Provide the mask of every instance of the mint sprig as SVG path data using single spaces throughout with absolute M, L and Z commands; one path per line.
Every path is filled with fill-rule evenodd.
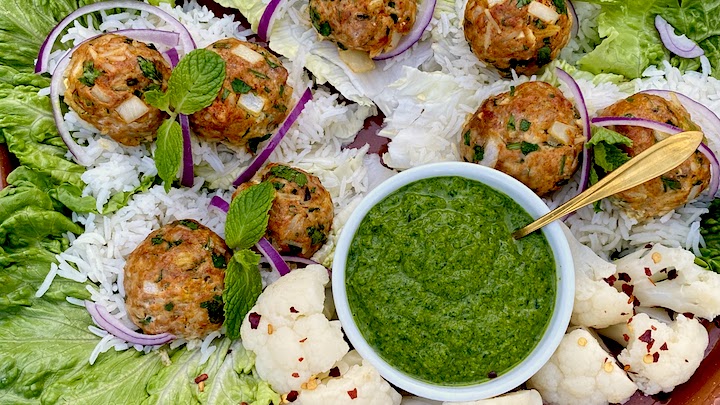
M 260 274 L 258 268 L 260 257 L 258 254 L 248 249 L 243 249 L 236 252 L 228 264 L 225 275 L 225 287 L 223 293 L 224 309 L 226 332 L 229 338 L 234 339 L 239 338 L 240 330 L 240 326 L 245 316 L 255 303 L 262 290 L 262 283 Z
M 270 183 L 265 182 L 252 186 L 239 193 L 232 201 L 229 208 L 225 226 L 226 238 L 227 245 L 232 249 L 248 249 L 256 244 L 265 233 L 267 228 L 269 217 L 269 213 L 275 194 L 273 186 Z
M 182 164 L 182 131 L 180 125 L 176 121 L 178 114 L 190 115 L 210 105 L 218 95 L 224 81 L 226 72 L 226 63 L 217 53 L 204 49 L 197 49 L 188 53 L 178 64 L 173 71 L 168 81 L 168 87 L 165 93 L 158 90 L 152 90 L 145 92 L 144 96 L 147 103 L 169 114 L 168 118 L 158 130 L 157 147 L 155 154 L 155 158 L 158 174 L 165 183 L 166 193 L 170 189 L 172 182 L 176 178 Z

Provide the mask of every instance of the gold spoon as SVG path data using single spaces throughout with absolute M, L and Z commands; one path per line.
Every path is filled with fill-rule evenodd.
M 703 133 L 698 131 L 685 131 L 669 137 L 655 144 L 613 171 L 597 183 L 568 201 L 524 227 L 516 231 L 512 235 L 515 239 L 519 239 L 544 226 L 564 216 L 598 200 L 633 187 L 667 172 L 678 166 L 694 153 L 703 139 Z

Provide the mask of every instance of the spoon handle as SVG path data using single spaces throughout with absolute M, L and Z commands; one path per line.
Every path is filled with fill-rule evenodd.
M 516 231 L 512 235 L 515 239 L 519 239 L 544 226 L 551 222 L 594 202 L 617 193 L 631 188 L 672 170 L 683 162 L 695 152 L 703 138 L 703 133 L 698 131 L 687 131 L 669 137 L 655 144 L 610 173 L 597 183 L 563 204 L 524 227 Z

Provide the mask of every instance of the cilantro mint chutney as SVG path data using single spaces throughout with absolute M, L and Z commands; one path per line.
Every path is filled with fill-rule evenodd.
M 515 241 L 510 233 L 532 221 L 532 217 L 518 204 L 506 195 L 475 180 L 454 176 L 423 179 L 409 184 L 391 194 L 371 209 L 362 221 L 351 243 L 347 260 L 346 281 L 350 309 L 363 336 L 382 358 L 404 372 L 426 382 L 459 385 L 479 383 L 502 374 L 523 360 L 540 340 L 550 320 L 555 300 L 555 263 L 549 244 L 540 232 Z

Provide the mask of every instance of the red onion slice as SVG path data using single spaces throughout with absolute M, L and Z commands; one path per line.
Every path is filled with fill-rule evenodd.
M 560 68 L 556 68 L 556 74 L 559 80 L 560 80 L 568 86 L 570 92 L 574 99 L 583 124 L 583 133 L 587 143 L 591 137 L 590 120 L 583 94 L 579 86 L 572 76 Z M 583 191 L 588 187 L 589 183 L 590 167 L 591 169 L 589 149 L 584 145 L 582 154 L 583 162 L 581 170 L 581 177 L 579 183 L 579 192 Z
M 284 0 L 271 0 L 263 12 L 259 21 L 257 33 L 258 37 L 264 42 L 268 41 L 271 30 L 275 20 L 275 13 L 278 7 Z
M 130 1 L 116 0 L 114 1 L 106 1 L 92 4 L 79 8 L 67 16 L 54 27 L 46 38 L 41 46 L 35 68 L 36 73 L 47 72 L 49 59 L 54 44 L 65 28 L 75 20 L 82 16 L 87 14 L 105 10 L 110 10 L 118 8 L 144 11 L 157 16 L 173 27 L 178 34 L 180 43 L 186 52 L 196 48 L 194 41 L 186 27 L 171 15 L 159 8 L 139 1 Z
M 307 103 L 312 99 L 312 90 L 309 88 L 304 92 L 295 106 L 281 125 L 278 130 L 263 149 L 253 160 L 250 164 L 239 176 L 232 184 L 237 186 L 251 179 L 267 160 L 276 147 L 277 147 L 299 116 Z
M 171 48 L 166 51 L 162 53 L 165 58 L 170 64 L 172 68 L 175 68 L 179 62 L 179 56 L 178 52 L 176 48 Z
M 379 54 L 372 59 L 376 60 L 385 60 L 396 56 L 406 51 L 407 50 L 420 40 L 424 32 L 430 23 L 432 19 L 436 5 L 436 0 L 423 0 L 418 6 L 415 23 L 412 28 L 407 34 L 403 36 L 395 47 L 387 52 Z
M 286 262 L 298 263 L 306 265 L 321 265 L 321 264 L 313 260 L 297 256 L 289 256 L 281 255 L 282 260 Z M 261 258 L 260 263 L 269 263 L 269 262 L 265 257 Z
M 122 35 L 135 40 L 147 43 L 161 44 L 171 48 L 177 47 L 179 44 L 180 35 L 176 32 L 153 29 L 122 29 L 124 30 L 108 31 L 107 33 Z
M 218 196 L 213 196 L 210 202 L 210 207 L 215 207 L 227 213 L 229 209 L 230 204 L 225 200 L 222 198 Z
M 282 257 L 272 245 L 265 237 L 262 237 L 255 246 L 263 255 L 267 260 L 270 265 L 274 270 L 278 271 L 281 276 L 288 274 L 291 271 L 285 262 Z
M 570 0 L 567 0 L 566 2 L 569 13 L 572 18 L 572 22 L 571 33 L 570 38 L 574 38 L 578 35 L 579 29 L 579 22 L 577 14 L 574 6 Z
M 178 116 L 181 127 L 183 138 L 183 154 L 182 159 L 183 165 L 181 179 L 181 184 L 186 187 L 192 187 L 194 182 L 194 173 L 192 151 L 192 147 L 190 135 L 189 117 L 184 114 L 178 114 Z
M 690 39 L 685 35 L 677 35 L 674 28 L 662 17 L 660 15 L 656 15 L 655 20 L 655 26 L 660 36 L 663 45 L 671 52 L 684 58 L 695 58 L 704 55 L 704 50 L 697 45 L 694 41 Z
M 701 143 L 698 149 L 710 160 L 711 167 L 711 180 L 709 185 L 708 190 L 709 195 L 713 198 L 715 197 L 720 187 L 720 163 L 715 155 L 710 148 L 706 145 Z
M 146 346 L 158 346 L 169 342 L 175 339 L 174 335 L 168 333 L 164 333 L 155 335 L 147 335 L 136 332 L 128 328 L 112 315 L 102 306 L 86 299 L 85 306 L 93 320 L 98 326 L 102 328 L 110 334 L 131 344 L 138 344 Z

